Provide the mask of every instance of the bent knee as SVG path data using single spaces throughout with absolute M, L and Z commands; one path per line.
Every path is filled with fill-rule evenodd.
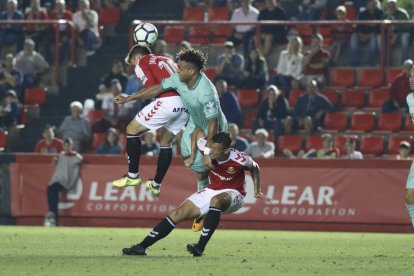
M 414 204 L 414 189 L 406 189 L 405 196 L 405 202 L 408 204 Z

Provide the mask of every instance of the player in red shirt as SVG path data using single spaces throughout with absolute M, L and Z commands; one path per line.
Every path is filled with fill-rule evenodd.
M 195 257 L 201 256 L 208 242 L 218 225 L 220 220 L 221 213 L 231 213 L 236 211 L 242 207 L 246 193 L 244 189 L 245 175 L 245 169 L 249 170 L 252 176 L 254 187 L 254 197 L 272 201 L 261 192 L 259 165 L 255 163 L 251 157 L 244 153 L 230 148 L 231 140 L 230 135 L 224 132 L 220 132 L 212 137 L 213 144 L 210 155 L 214 167 L 209 170 L 210 185 L 206 188 L 189 196 L 182 204 L 158 224 L 142 242 L 122 250 L 124 255 L 146 255 L 146 248 L 147 248 L 168 235 L 175 227 L 181 221 L 199 218 L 205 215 L 204 226 L 197 244 L 187 244 L 187 250 Z M 203 152 L 206 142 L 205 136 L 197 140 L 198 149 Z M 196 130 L 195 137 L 198 138 L 205 135 L 200 131 Z
M 160 185 L 168 169 L 172 159 L 172 142 L 175 136 L 185 125 L 188 119 L 188 112 L 179 95 L 175 90 L 171 90 L 162 93 L 152 102 L 142 109 L 131 122 L 127 127 L 126 131 L 127 137 L 126 149 L 128 157 L 129 168 L 128 173 L 121 178 L 112 182 L 116 186 L 122 188 L 128 186 L 137 186 L 141 184 L 141 180 L 139 176 L 139 163 L 141 152 L 141 140 L 139 136 L 149 130 L 156 130 L 162 127 L 160 142 L 160 153 L 158 158 L 157 169 L 154 179 L 146 181 L 146 187 L 157 197 L 160 193 Z M 178 71 L 176 63 L 167 57 L 152 54 L 150 48 L 134 45 L 131 49 L 125 60 L 126 64 L 135 66 L 135 74 L 143 83 L 145 87 L 150 87 L 157 84 L 160 84 L 162 79 L 169 77 Z

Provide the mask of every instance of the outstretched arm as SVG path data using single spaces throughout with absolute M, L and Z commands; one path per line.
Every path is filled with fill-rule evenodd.
M 131 95 L 127 96 L 117 95 L 114 99 L 116 104 L 123 104 L 129 102 L 136 101 L 140 101 L 148 99 L 153 98 L 163 92 L 164 90 L 160 84 L 146 88 L 142 89 L 139 91 Z
M 254 186 L 254 197 L 257 198 L 262 198 L 267 202 L 271 202 L 274 200 L 264 195 L 261 190 L 260 177 L 260 169 L 257 163 L 253 161 L 253 164 L 251 168 L 250 167 L 250 172 L 253 180 Z

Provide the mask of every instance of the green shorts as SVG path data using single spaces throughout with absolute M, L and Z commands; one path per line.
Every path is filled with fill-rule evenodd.
M 414 160 L 411 165 L 409 173 L 407 178 L 406 187 L 408 189 L 414 189 Z
M 181 151 L 181 156 L 185 157 L 189 157 L 191 154 L 191 136 L 195 128 L 187 126 L 184 131 L 181 140 L 181 145 L 180 143 Z M 204 165 L 203 158 L 200 152 L 197 149 L 195 158 L 193 164 L 192 163 L 191 169 L 196 172 L 204 172 L 207 170 Z

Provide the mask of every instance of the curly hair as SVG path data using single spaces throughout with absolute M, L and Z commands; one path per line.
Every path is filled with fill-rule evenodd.
M 207 62 L 207 58 L 205 54 L 199 50 L 193 49 L 184 49 L 177 53 L 177 59 L 183 61 L 190 63 L 197 67 L 198 70 L 202 70 L 205 66 Z

